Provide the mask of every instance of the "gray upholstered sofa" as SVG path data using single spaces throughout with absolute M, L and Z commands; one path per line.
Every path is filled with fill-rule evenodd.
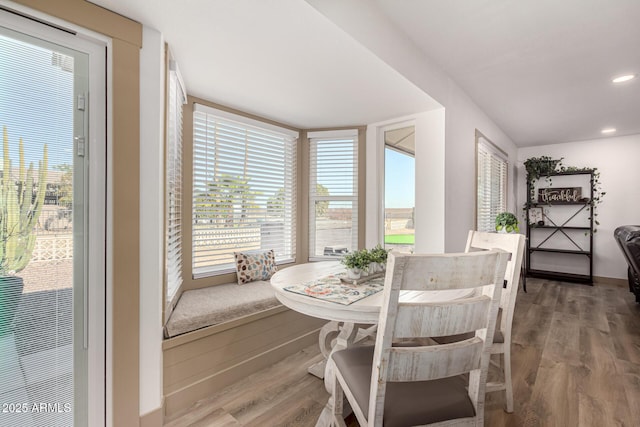
M 624 255 L 628 265 L 628 278 L 630 291 L 634 293 L 636 297 L 636 302 L 640 302 L 640 226 L 636 225 L 619 226 L 614 232 L 614 236 Z

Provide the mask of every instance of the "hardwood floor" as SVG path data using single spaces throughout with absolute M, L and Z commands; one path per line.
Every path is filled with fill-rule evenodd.
M 588 286 L 535 279 L 527 279 L 528 293 L 519 292 L 514 320 L 512 353 L 515 409 L 513 414 L 505 414 L 503 393 L 488 393 L 485 414 L 485 426 L 577 427 L 640 426 L 640 306 L 626 287 L 607 285 Z M 323 382 L 307 373 L 306 367 L 322 358 L 316 345 L 295 354 L 270 367 L 224 389 L 166 423 L 167 427 L 198 426 L 313 426 L 328 397 Z M 358 423 L 352 416 L 346 422 L 351 427 L 357 427 Z

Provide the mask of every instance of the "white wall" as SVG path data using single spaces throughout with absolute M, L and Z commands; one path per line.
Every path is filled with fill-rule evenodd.
M 515 165 L 517 157 L 517 147 L 452 80 L 404 35 L 393 26 L 373 2 L 362 0 L 345 1 L 335 0 L 306 0 L 313 6 L 388 64 L 445 107 L 445 154 L 444 173 L 445 183 L 444 200 L 430 200 L 436 207 L 444 202 L 444 249 L 449 252 L 463 250 L 468 230 L 475 227 L 475 192 L 476 184 L 475 151 L 475 130 L 477 129 L 508 154 L 511 165 L 509 183 L 510 189 L 509 210 L 516 212 L 515 181 Z M 416 181 L 416 192 L 430 184 L 419 179 L 431 179 L 432 175 L 422 174 Z M 425 159 L 421 159 L 424 168 L 438 168 L 440 159 Z M 427 238 L 440 238 L 436 235 Z
M 416 188 L 415 203 L 415 252 L 420 253 L 440 253 L 446 250 L 446 237 L 445 233 L 446 219 L 445 190 L 446 192 L 445 170 L 446 162 L 445 109 L 441 108 L 421 114 L 416 120 L 415 136 L 416 146 L 415 169 Z
M 636 187 L 640 180 L 640 168 L 637 163 L 640 158 L 640 135 L 627 136 L 523 148 L 517 150 L 520 170 L 518 182 L 518 205 L 522 206 L 526 200 L 526 173 L 522 164 L 527 158 L 545 156 L 556 158 L 564 157 L 562 162 L 565 166 L 588 167 L 598 168 L 602 189 L 606 193 L 596 210 L 600 224 L 594 236 L 594 276 L 626 279 L 627 266 L 622 254 L 613 237 L 613 232 L 619 225 L 640 224 L 640 191 Z
M 476 169 L 475 138 L 476 128 L 488 139 L 507 153 L 509 161 L 507 206 L 509 211 L 514 213 L 518 211 L 516 196 L 516 176 L 517 148 L 509 138 L 456 86 L 451 86 L 448 98 L 444 104 L 446 108 L 446 170 L 445 174 L 446 184 L 445 190 L 446 198 L 446 226 L 445 231 L 447 252 L 460 251 L 464 249 L 469 229 L 475 229 L 476 189 L 477 174 Z
M 164 227 L 163 185 L 164 179 L 163 165 L 164 145 L 164 95 L 165 91 L 164 66 L 164 41 L 161 33 L 148 27 L 143 27 L 143 47 L 140 54 L 140 147 L 141 151 L 140 160 L 140 297 L 140 416 L 161 408 L 162 402 L 162 343 L 163 337 L 162 306 Z

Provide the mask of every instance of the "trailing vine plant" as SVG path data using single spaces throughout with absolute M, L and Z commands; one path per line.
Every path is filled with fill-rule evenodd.
M 530 196 L 529 200 L 535 200 L 535 191 L 534 182 L 544 176 L 545 181 L 548 185 L 552 184 L 551 174 L 556 171 L 558 167 L 562 168 L 562 162 L 563 158 L 557 159 L 553 159 L 548 156 L 543 156 L 539 157 L 531 157 L 524 162 L 524 165 L 527 172 L 527 181 L 528 191 L 530 192 Z
M 580 168 L 571 166 L 569 167 L 561 166 L 560 171 L 563 172 L 593 172 L 591 184 L 593 191 L 593 196 L 591 200 L 589 200 L 587 209 L 590 211 L 590 220 L 592 215 L 595 226 L 600 225 L 600 224 L 597 218 L 598 215 L 596 211 L 597 206 L 601 203 L 603 198 L 606 194 L 602 189 L 600 178 L 600 173 L 597 168 L 585 167 Z M 597 228 L 594 226 L 593 233 L 597 232 Z
M 523 163 L 527 172 L 527 182 L 528 190 L 530 195 L 529 200 L 535 200 L 535 181 L 543 177 L 547 185 L 552 186 L 552 181 L 551 176 L 556 172 L 593 172 L 591 183 L 593 191 L 593 197 L 587 202 L 590 215 L 589 220 L 592 216 L 596 226 L 600 224 L 597 218 L 598 215 L 596 211 L 597 206 L 601 203 L 603 198 L 606 194 L 602 189 L 600 178 L 600 173 L 597 168 L 566 166 L 562 164 L 563 158 L 557 159 L 553 159 L 548 156 L 543 156 L 539 157 L 533 157 L 528 159 Z M 529 208 L 528 203 L 525 203 L 524 209 Z M 593 233 L 597 232 L 597 228 L 594 226 Z

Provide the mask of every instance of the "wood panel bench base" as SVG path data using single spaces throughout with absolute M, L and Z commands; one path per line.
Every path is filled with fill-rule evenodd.
M 292 354 L 318 342 L 318 334 L 325 321 L 300 314 L 281 306 L 227 322 L 202 329 L 163 341 L 164 361 L 164 406 L 165 420 L 171 419 L 197 402 L 209 396 L 223 388 Z

